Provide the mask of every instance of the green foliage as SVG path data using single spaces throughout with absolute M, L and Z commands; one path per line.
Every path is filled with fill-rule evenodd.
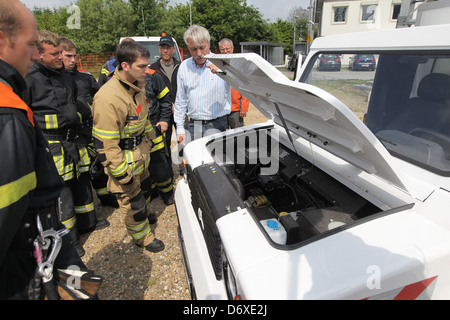
M 168 7 L 168 0 L 77 0 L 74 4 L 80 8 L 80 28 L 69 28 L 67 22 L 74 15 L 66 8 L 49 9 L 45 8 L 35 8 L 33 12 L 37 20 L 39 29 L 47 29 L 60 35 L 66 36 L 74 41 L 80 53 L 94 53 L 113 52 L 120 38 L 125 36 L 160 35 L 164 32 L 174 37 L 181 47 L 185 46 L 183 38 L 184 33 L 190 24 L 190 7 L 188 3 Z M 211 46 L 213 50 L 218 48 L 218 41 L 225 37 L 230 38 L 234 43 L 237 51 L 241 48 L 238 43 L 252 41 L 266 41 L 285 44 L 285 52 L 292 52 L 293 27 L 292 23 L 281 20 L 271 24 L 264 20 L 259 10 L 252 5 L 248 5 L 246 0 L 192 0 L 192 23 L 201 25 L 208 29 L 211 35 Z

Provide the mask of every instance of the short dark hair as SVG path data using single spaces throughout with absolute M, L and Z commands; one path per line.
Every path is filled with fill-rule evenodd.
M 50 31 L 46 30 L 38 30 L 39 40 L 37 44 L 36 45 L 39 52 L 42 53 L 45 51 L 43 44 L 47 44 L 51 45 L 55 47 L 59 46 L 61 42 L 61 40 L 60 36 Z
M 140 44 L 134 41 L 123 41 L 119 45 L 116 52 L 116 57 L 118 64 L 118 69 L 122 71 L 121 63 L 126 62 L 130 65 L 136 61 L 139 57 L 150 58 L 150 53 L 148 49 Z

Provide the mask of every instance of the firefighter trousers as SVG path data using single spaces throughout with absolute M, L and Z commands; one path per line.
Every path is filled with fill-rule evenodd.
M 155 144 L 151 151 L 151 158 L 149 170 L 153 184 L 152 185 L 152 198 L 156 198 L 158 193 L 166 204 L 172 196 L 173 198 L 173 180 L 172 182 L 173 173 L 171 168 L 169 165 L 166 153 L 165 144 L 163 135 L 161 135 L 151 141 Z
M 127 185 L 123 185 L 117 182 L 114 178 L 110 177 L 108 181 L 108 190 L 116 196 L 121 212 L 124 216 L 125 225 L 128 233 L 137 245 L 142 246 L 146 246 L 152 242 L 155 237 L 151 230 L 150 224 L 148 218 L 151 187 L 151 178 L 148 170 L 146 168 L 142 173 L 133 176 L 133 182 Z
M 60 195 L 60 213 L 61 221 L 70 232 L 71 238 L 75 241 L 79 239 L 79 232 L 84 232 L 94 229 L 97 222 L 91 185 L 89 172 L 85 172 L 80 174 L 79 178 L 65 181 L 65 185 Z

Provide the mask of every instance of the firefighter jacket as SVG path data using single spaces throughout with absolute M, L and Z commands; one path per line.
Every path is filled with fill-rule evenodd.
M 37 235 L 36 220 L 36 214 L 47 208 L 56 208 L 56 201 L 64 184 L 56 169 L 48 149 L 48 145 L 40 130 L 35 124 L 32 111 L 23 101 L 20 94 L 26 87 L 25 82 L 20 74 L 10 65 L 0 59 L 0 138 L 4 152 L 0 158 L 0 167 L 5 169 L 0 176 L 0 300 L 7 298 L 25 288 L 33 274 L 37 264 L 31 253 L 33 242 Z M 49 217 L 54 223 L 51 227 L 58 230 L 58 220 L 55 210 L 53 216 Z
M 73 77 L 76 83 L 77 89 L 77 109 L 79 117 L 81 120 L 81 124 L 78 128 L 77 135 L 77 140 L 79 144 L 84 146 L 92 144 L 92 108 L 93 98 L 97 91 L 99 90 L 100 86 L 92 74 L 84 70 L 80 70 L 75 66 L 74 70 L 68 71 Z
M 99 159 L 107 170 L 108 175 L 113 178 L 115 184 L 129 184 L 133 182 L 133 175 L 138 175 L 148 168 L 150 161 L 150 141 L 156 137 L 155 132 L 148 118 L 149 110 L 149 103 L 145 95 L 145 82 L 129 83 L 121 77 L 120 72 L 114 72 L 112 77 L 97 93 L 94 98 L 93 109 L 93 133 L 94 145 Z
M 58 70 L 54 70 L 46 67 L 40 62 L 35 62 L 26 76 L 25 80 L 27 84 L 27 88 L 24 94 L 24 100 L 29 105 L 35 116 L 36 123 L 41 129 L 49 144 L 51 152 L 59 173 L 65 181 L 77 178 L 81 173 L 89 171 L 90 159 L 86 148 L 79 148 L 75 141 L 78 128 L 81 122 L 77 109 L 77 101 L 76 103 L 77 89 L 76 84 L 72 76 L 66 71 L 64 67 Z
M 177 90 L 177 74 L 180 63 L 181 62 L 173 58 L 174 62 L 174 67 L 171 79 L 170 80 L 168 76 L 164 71 L 164 70 L 161 65 L 161 59 L 158 59 L 156 62 L 150 65 L 150 68 L 156 71 L 162 78 L 169 89 L 172 101 L 172 103 L 175 103 L 175 101 Z
M 155 70 L 149 69 L 149 73 L 146 77 L 145 81 L 146 81 L 145 89 L 146 95 L 150 105 L 150 120 L 153 126 L 155 126 L 157 122 L 162 121 L 169 123 L 172 112 L 172 105 L 171 98 L 168 87 L 167 87 L 162 78 Z
M 115 58 L 113 58 L 104 63 L 99 76 L 98 82 L 100 86 L 104 85 L 112 76 L 111 74 L 115 69 L 117 67 L 117 63 Z

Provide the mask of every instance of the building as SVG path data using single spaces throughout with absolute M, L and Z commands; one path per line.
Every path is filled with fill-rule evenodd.
M 361 32 L 365 31 L 374 30 L 392 29 L 396 28 L 397 20 L 401 8 L 402 0 L 323 0 L 322 8 L 322 12 L 319 30 L 319 35 L 323 36 L 347 33 Z

